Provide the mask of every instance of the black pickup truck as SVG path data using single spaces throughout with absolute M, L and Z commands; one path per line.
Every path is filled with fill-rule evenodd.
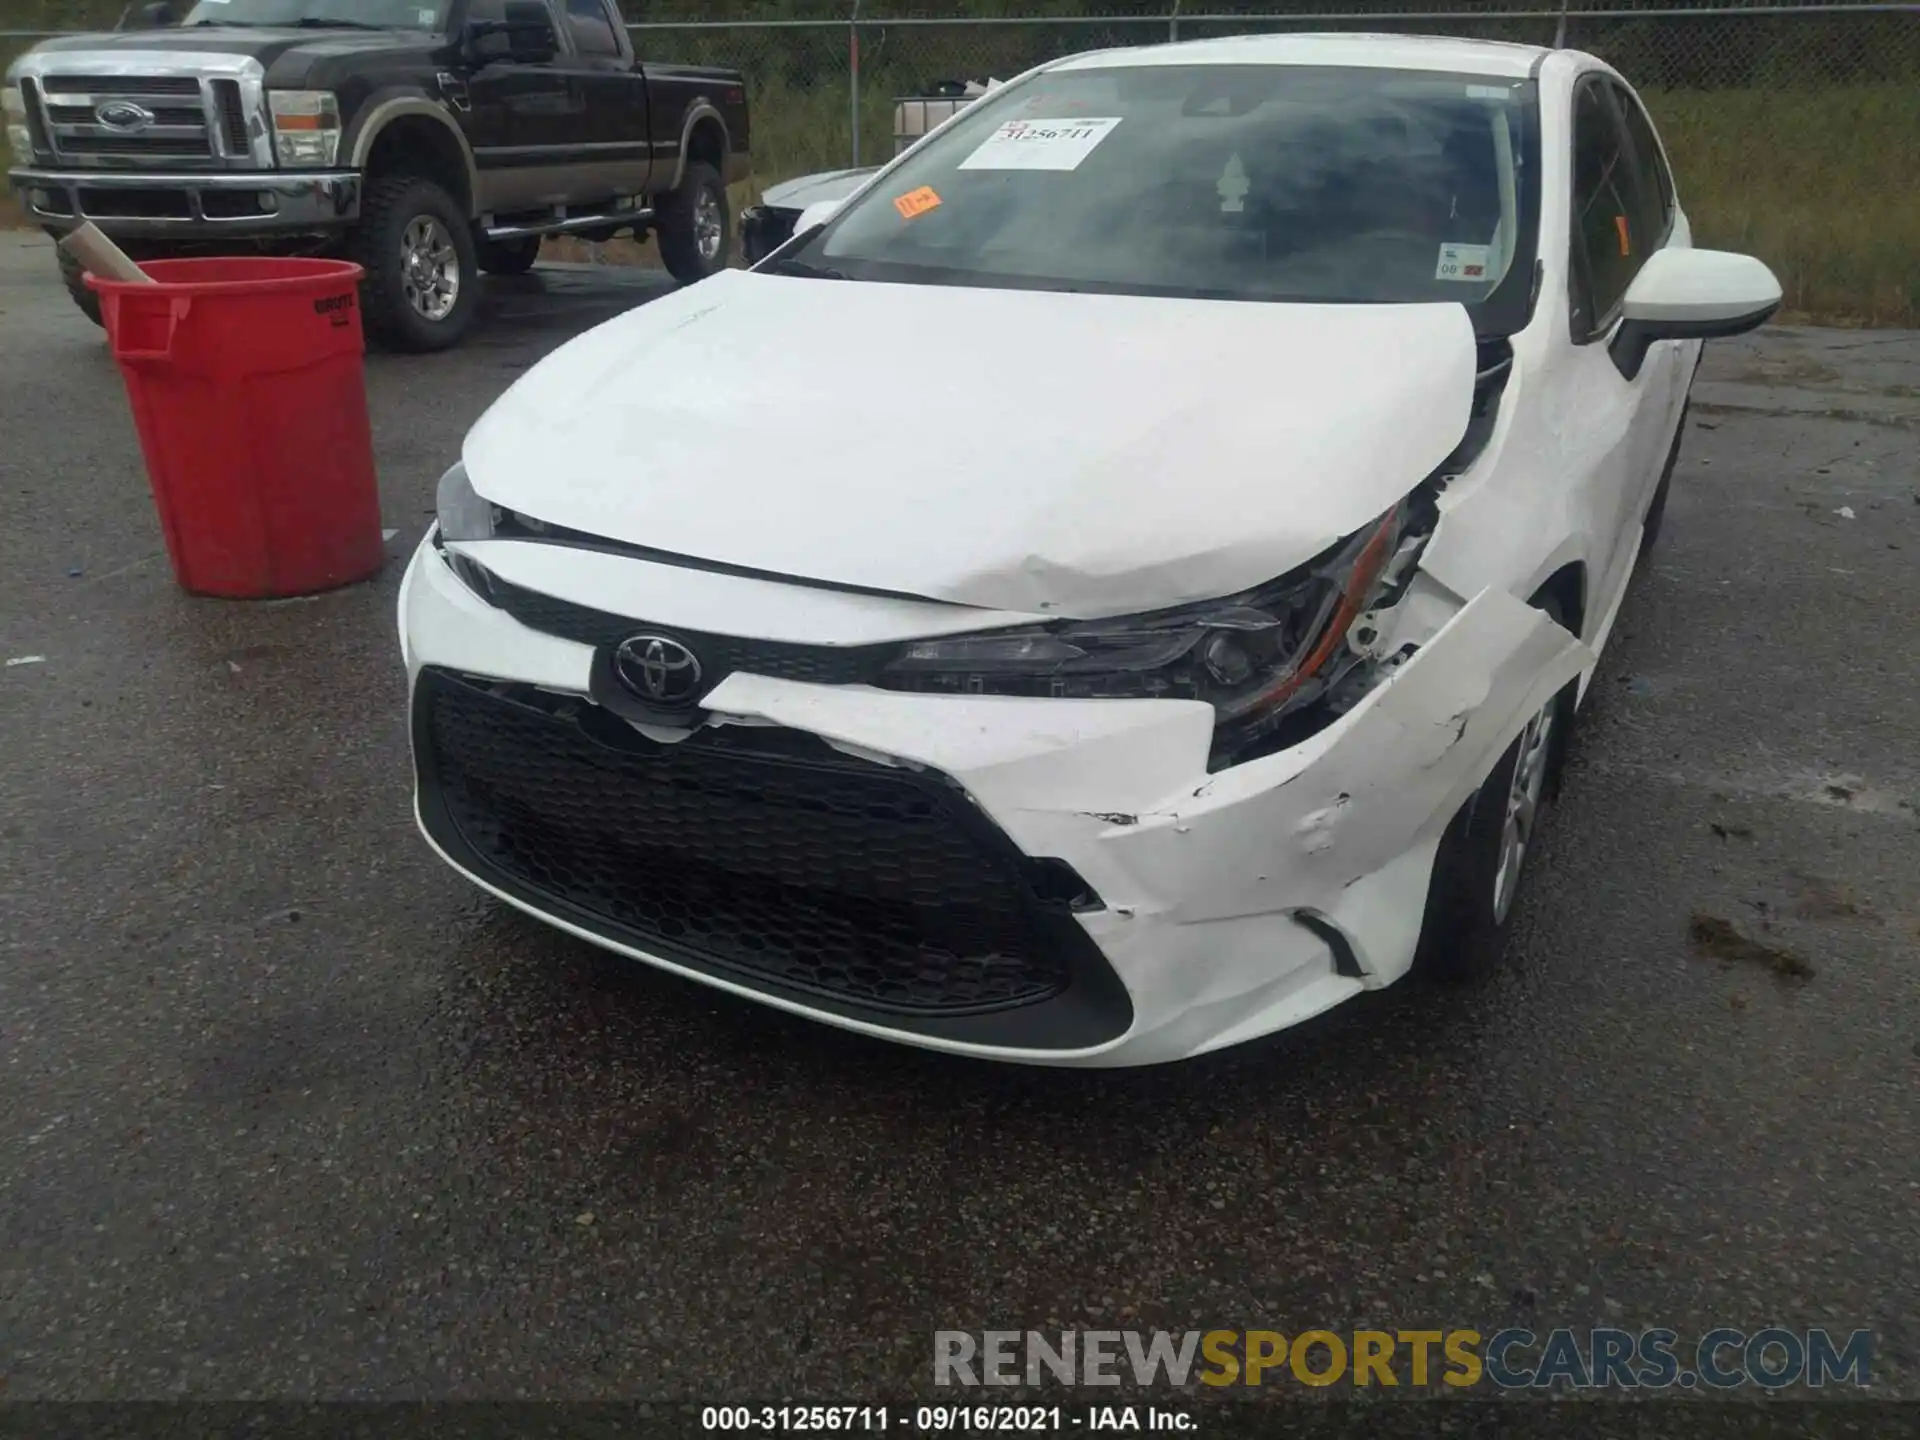
M 145 28 L 48 40 L 15 61 L 1 91 L 15 164 L 8 175 L 30 218 L 56 235 L 89 219 L 136 257 L 257 252 L 342 255 L 364 266 L 363 308 L 370 332 L 395 349 L 436 350 L 458 343 L 474 319 L 479 275 L 525 272 L 547 234 L 656 236 L 663 263 L 679 281 L 696 281 L 728 263 L 732 229 L 726 187 L 747 174 L 749 131 L 744 82 L 738 71 L 643 62 L 612 0 L 200 0 L 176 20 L 163 3 L 147 6 Z M 97 300 L 63 250 L 61 263 L 73 298 L 98 322 Z

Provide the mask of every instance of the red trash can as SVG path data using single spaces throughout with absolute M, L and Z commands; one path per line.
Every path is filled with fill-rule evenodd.
M 157 284 L 115 282 L 89 273 L 87 283 L 101 295 L 105 326 L 129 396 L 155 502 L 177 580 L 190 593 L 235 598 L 273 598 L 309 594 L 365 579 L 380 570 L 384 554 L 363 371 L 363 336 L 357 298 L 361 267 L 347 262 L 309 258 L 224 257 L 150 261 L 141 266 Z

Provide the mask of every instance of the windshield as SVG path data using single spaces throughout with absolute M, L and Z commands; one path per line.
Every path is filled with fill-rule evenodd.
M 1530 82 L 1387 69 L 1209 65 L 1088 68 L 1045 73 L 980 102 L 792 252 L 794 273 L 836 273 L 844 278 L 1318 302 L 1462 301 L 1473 309 L 1512 289 L 1527 304 L 1534 238 L 1535 92 Z
M 309 26 L 351 28 L 441 30 L 451 0 L 199 0 L 182 20 L 182 25 Z

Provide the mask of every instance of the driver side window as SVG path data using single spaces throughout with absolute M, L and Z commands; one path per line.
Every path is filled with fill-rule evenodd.
M 1599 82 L 1590 79 L 1577 90 L 1574 101 L 1572 189 L 1572 332 L 1577 340 L 1586 340 L 1607 329 L 1655 237 L 1646 233 L 1646 209 L 1637 203 L 1637 179 L 1614 106 Z

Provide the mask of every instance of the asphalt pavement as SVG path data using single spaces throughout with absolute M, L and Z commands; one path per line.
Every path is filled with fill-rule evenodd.
M 604 955 L 509 912 L 447 872 L 413 831 L 394 604 L 402 565 L 465 429 L 516 375 L 571 334 L 664 291 L 646 272 L 551 270 L 492 288 L 484 330 L 457 354 L 368 360 L 390 564 L 377 581 L 311 600 L 250 604 L 188 598 L 173 586 L 120 381 L 99 333 L 68 304 L 41 236 L 0 236 L 0 990 L 0 1382 L 11 1399 L 520 1397 L 867 1400 L 930 1394 L 934 1329 L 1670 1326 L 1873 1329 L 1875 1391 L 1920 1400 L 1920 651 L 1920 334 L 1780 329 L 1709 347 L 1659 549 L 1631 593 L 1594 687 L 1503 972 L 1465 993 L 1402 985 L 1275 1040 L 1171 1069 L 1107 1074 L 1018 1070 L 928 1056 L 789 1019 Z M 1800 963 L 1702 954 L 1689 927 L 1719 921 Z

